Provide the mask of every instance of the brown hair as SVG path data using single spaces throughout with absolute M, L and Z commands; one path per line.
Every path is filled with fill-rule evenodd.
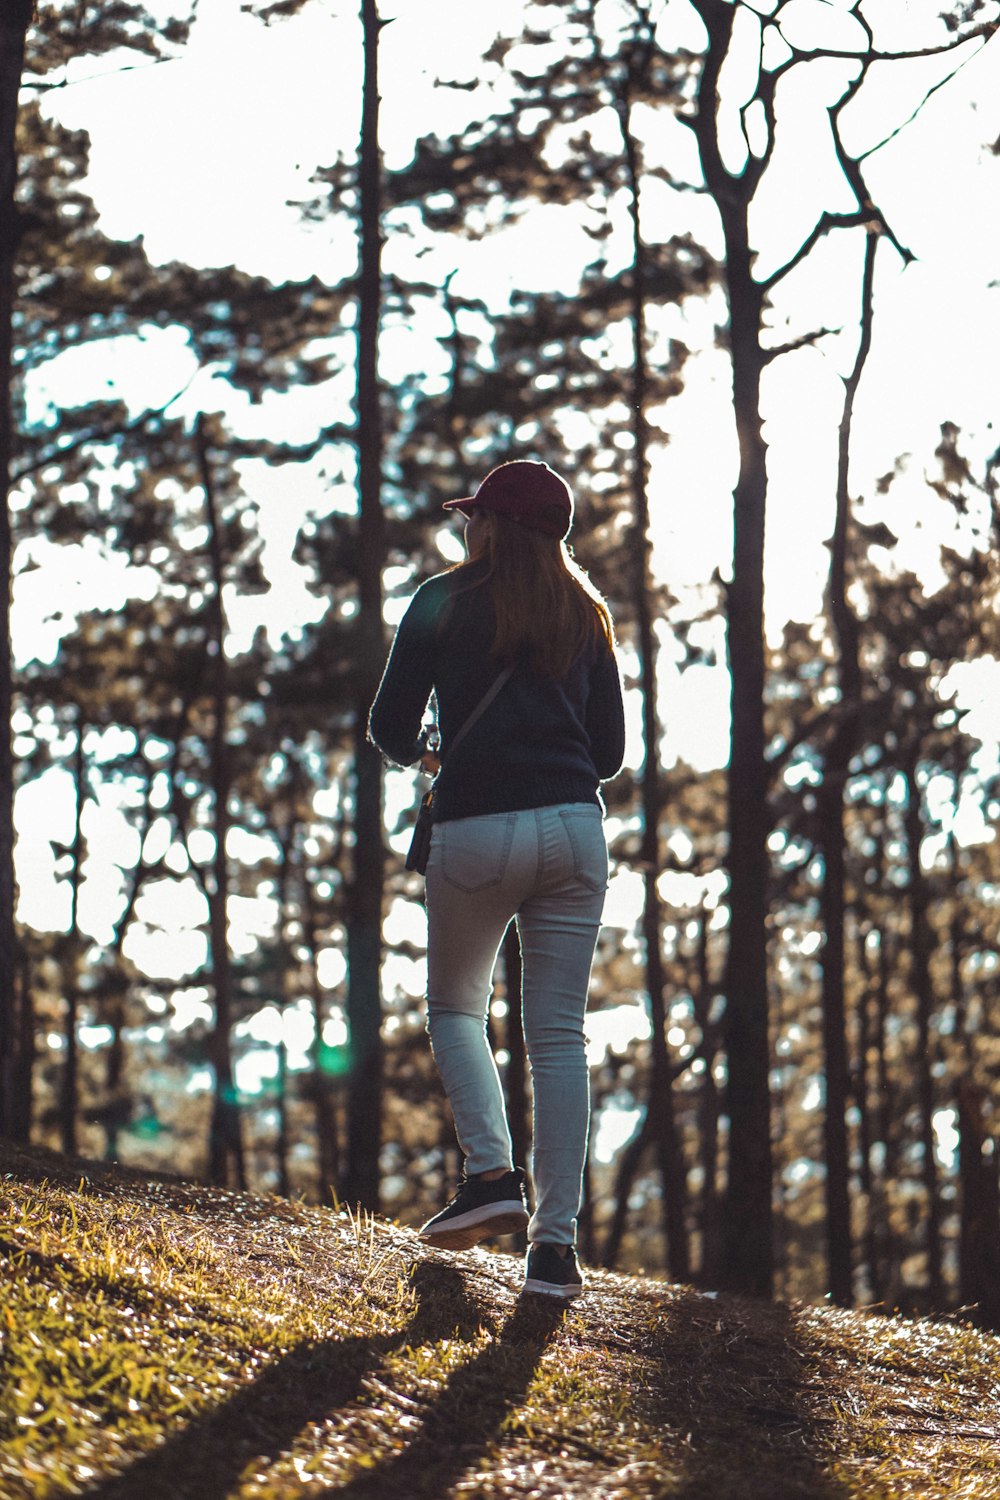
M 578 656 L 614 646 L 613 625 L 608 607 L 585 573 L 570 556 L 564 541 L 494 513 L 486 513 L 482 545 L 457 571 L 485 561 L 487 570 L 475 580 L 489 587 L 496 618 L 496 633 L 490 655 L 506 663 L 522 658 L 541 676 L 557 679 L 565 675 Z

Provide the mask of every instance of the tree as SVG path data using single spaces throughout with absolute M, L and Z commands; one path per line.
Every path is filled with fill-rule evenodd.
M 358 616 L 355 667 L 355 718 L 353 866 L 347 929 L 348 1007 L 352 1067 L 348 1111 L 348 1154 L 343 1189 L 345 1199 L 371 1209 L 378 1208 L 382 1078 L 381 1037 L 381 936 L 384 866 L 381 757 L 367 737 L 367 715 L 377 689 L 384 660 L 385 643 L 382 610 L 382 574 L 385 552 L 385 530 L 381 493 L 382 459 L 382 423 L 377 362 L 381 304 L 381 168 L 378 135 L 378 38 L 382 27 L 375 0 L 362 0 L 365 63 L 359 172 L 360 257 L 357 363 L 357 431 L 359 494 L 359 525 L 357 535 Z
M 12 703 L 9 620 L 11 595 L 11 542 L 8 500 L 12 451 L 11 374 L 13 304 L 15 295 L 15 265 L 19 235 L 19 222 L 15 202 L 17 167 L 15 132 L 26 36 L 34 10 L 33 0 L 18 0 L 4 7 L 0 23 L 0 490 L 0 725 L 0 1133 L 25 1139 L 29 1125 L 16 1105 L 15 1071 L 19 1062 L 16 1040 L 18 1035 L 17 952 L 14 923 L 13 818 L 13 766 L 10 733 Z
M 952 39 L 912 52 L 891 52 L 878 46 L 860 0 L 843 10 L 853 34 L 848 46 L 800 48 L 785 35 L 787 5 L 766 16 L 739 0 L 691 0 L 707 34 L 691 124 L 697 144 L 705 186 L 718 211 L 725 248 L 723 277 L 729 306 L 728 343 L 732 370 L 734 415 L 739 447 L 739 473 L 733 496 L 734 544 L 732 579 L 726 590 L 732 721 L 729 790 L 730 947 L 726 988 L 727 1105 L 730 1129 L 725 1221 L 724 1283 L 733 1289 L 766 1294 L 772 1285 L 772 1170 L 769 1084 L 767 920 L 769 903 L 768 780 L 764 726 L 763 570 L 767 472 L 760 399 L 766 367 L 789 348 L 822 338 L 822 331 L 808 331 L 792 345 L 771 343 L 767 314 L 776 291 L 821 240 L 836 229 L 881 233 L 906 261 L 913 257 L 897 238 L 868 185 L 865 166 L 876 146 L 852 156 L 845 150 L 838 131 L 839 108 L 861 90 L 877 63 L 948 52 L 993 34 L 1000 22 L 977 19 L 985 7 L 976 3 L 947 18 Z M 776 141 L 776 98 L 783 77 L 823 56 L 845 59 L 853 69 L 841 100 L 829 110 L 839 162 L 856 205 L 846 214 L 823 210 L 802 243 L 767 277 L 756 276 L 749 212 L 773 158 Z M 735 54 L 755 65 L 753 82 L 743 99 L 725 97 L 723 66 Z M 727 163 L 719 125 L 728 110 L 743 134 L 742 162 Z

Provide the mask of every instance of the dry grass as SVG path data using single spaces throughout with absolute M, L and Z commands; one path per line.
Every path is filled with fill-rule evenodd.
M 610 1274 L 591 1274 L 587 1295 L 571 1308 L 519 1296 L 520 1263 L 479 1250 L 452 1257 L 426 1251 L 412 1233 L 387 1223 L 285 1202 L 244 1197 L 0 1146 L 0 1244 L 7 1286 L 0 1315 L 0 1493 L 15 1500 L 77 1495 L 92 1500 L 197 1500 L 344 1497 L 353 1500 L 587 1496 L 597 1500 L 992 1500 L 1000 1494 L 1000 1341 L 961 1324 L 889 1320 L 824 1309 L 761 1304 Z

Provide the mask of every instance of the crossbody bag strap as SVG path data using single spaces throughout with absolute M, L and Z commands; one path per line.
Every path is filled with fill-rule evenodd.
M 458 746 L 499 693 L 514 671 L 514 665 L 510 665 L 501 672 L 476 707 L 464 722 L 456 734 L 449 748 L 449 759 L 453 756 Z

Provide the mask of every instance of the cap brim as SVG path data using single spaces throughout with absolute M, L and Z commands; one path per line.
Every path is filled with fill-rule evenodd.
M 457 510 L 468 518 L 469 513 L 469 509 L 474 503 L 475 497 L 466 497 L 464 498 L 456 499 L 443 502 L 442 508 L 448 510 Z

